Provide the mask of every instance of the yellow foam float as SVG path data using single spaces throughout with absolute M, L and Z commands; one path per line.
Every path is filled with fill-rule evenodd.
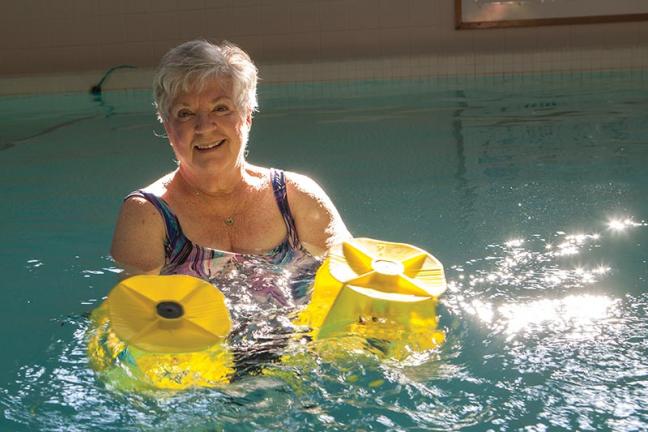
M 93 328 L 88 343 L 89 358 L 94 369 L 102 373 L 112 385 L 124 389 L 140 388 L 179 389 L 190 387 L 212 387 L 227 383 L 234 372 L 232 356 L 225 343 L 231 328 L 231 322 L 223 294 L 212 285 L 198 278 L 182 275 L 161 276 L 141 275 L 126 279 L 113 288 L 105 302 L 92 313 Z
M 444 333 L 437 329 L 438 321 L 436 311 L 437 299 L 446 289 L 446 282 L 442 265 L 435 257 L 423 250 L 408 244 L 387 242 L 365 238 L 357 238 L 343 243 L 333 248 L 316 275 L 311 301 L 298 317 L 296 324 L 310 326 L 313 339 L 324 340 L 359 337 L 379 341 L 388 357 L 403 358 L 413 351 L 418 352 L 435 348 L 444 341 Z
M 228 383 L 234 373 L 234 359 L 225 342 L 232 326 L 223 294 L 208 282 L 186 275 L 160 276 L 141 275 L 125 279 L 113 289 L 104 303 L 92 313 L 93 324 L 88 346 L 91 365 L 116 387 L 124 389 L 156 388 L 161 389 L 182 389 L 190 387 L 213 387 Z M 311 301 L 296 319 L 295 324 L 310 327 L 314 345 L 319 353 L 361 348 L 358 341 L 378 341 L 384 355 L 393 358 L 403 358 L 411 353 L 435 348 L 444 341 L 444 333 L 437 329 L 436 307 L 438 297 L 447 289 L 442 264 L 430 254 L 412 245 L 359 238 L 335 246 L 316 274 Z

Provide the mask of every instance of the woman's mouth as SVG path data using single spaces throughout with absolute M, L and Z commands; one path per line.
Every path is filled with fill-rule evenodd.
M 224 139 L 222 140 L 208 144 L 199 144 L 194 145 L 194 148 L 199 151 L 207 151 L 215 149 L 221 146 L 226 140 Z

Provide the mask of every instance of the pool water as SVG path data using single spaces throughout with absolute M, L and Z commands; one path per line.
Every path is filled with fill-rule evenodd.
M 342 354 L 333 362 L 292 346 L 293 361 L 262 364 L 269 374 L 242 374 L 234 383 L 217 389 L 198 389 L 178 393 L 132 394 L 111 390 L 89 369 L 86 354 L 87 313 L 100 304 L 120 275 L 108 252 L 114 221 L 123 196 L 174 168 L 173 156 L 154 117 L 147 91 L 106 93 L 100 101 L 84 94 L 0 98 L 0 198 L 2 203 L 0 269 L 0 328 L 4 354 L 0 359 L 0 430 L 452 430 L 648 430 L 648 176 L 648 77 L 636 71 L 626 72 L 384 82 L 266 85 L 260 91 L 261 112 L 255 117 L 248 158 L 254 163 L 307 173 L 328 191 L 354 235 L 416 244 L 444 262 L 449 286 L 438 311 L 448 341 L 437 351 L 416 354 L 400 362 L 380 359 L 371 352 Z

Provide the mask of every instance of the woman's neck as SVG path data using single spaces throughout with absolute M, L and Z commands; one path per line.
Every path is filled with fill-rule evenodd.
M 175 176 L 180 181 L 180 185 L 188 194 L 217 198 L 223 198 L 231 196 L 245 186 L 247 174 L 246 175 L 245 164 L 241 164 L 226 172 L 221 172 L 213 174 L 196 174 L 188 171 L 181 166 L 178 169 Z

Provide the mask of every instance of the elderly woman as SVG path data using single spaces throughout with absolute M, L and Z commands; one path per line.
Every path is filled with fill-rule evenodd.
M 130 194 L 123 203 L 115 230 L 111 254 L 130 274 L 187 274 L 211 281 L 230 297 L 251 296 L 254 301 L 268 301 L 285 305 L 306 297 L 306 289 L 293 281 L 301 273 L 314 271 L 321 257 L 331 245 L 351 237 L 334 205 L 322 189 L 311 179 L 303 175 L 252 165 L 245 160 L 247 141 L 257 103 L 256 93 L 257 69 L 245 52 L 232 44 L 215 45 L 205 41 L 191 41 L 174 48 L 163 57 L 154 80 L 154 94 L 158 115 L 163 124 L 178 163 L 178 168 L 146 187 Z

